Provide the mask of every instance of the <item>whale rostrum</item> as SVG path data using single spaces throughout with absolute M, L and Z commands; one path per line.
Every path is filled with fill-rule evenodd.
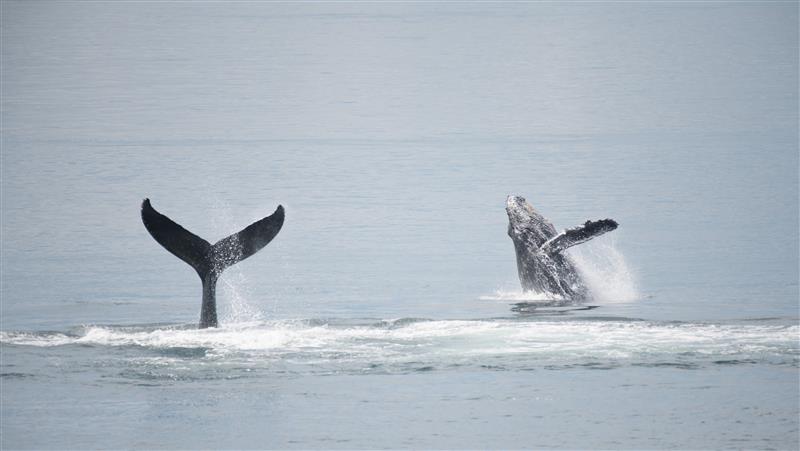
M 617 228 L 618 223 L 610 218 L 596 221 L 586 221 L 583 225 L 568 229 L 558 235 L 553 224 L 536 211 L 523 197 L 511 195 L 507 197 L 506 210 L 509 219 L 508 234 L 515 246 L 519 279 L 523 290 L 555 295 L 564 300 L 581 300 L 590 297 L 590 293 L 571 259 L 562 252 L 568 248 L 584 242 Z
M 190 232 L 166 216 L 155 210 L 148 199 L 144 199 L 141 208 L 141 214 L 144 225 L 152 237 L 168 251 L 194 268 L 202 282 L 202 302 L 199 328 L 216 327 L 218 324 L 215 294 L 217 280 L 225 269 L 253 255 L 275 238 L 283 225 L 285 215 L 283 207 L 279 205 L 273 214 L 258 221 L 238 232 L 220 240 L 213 245 Z

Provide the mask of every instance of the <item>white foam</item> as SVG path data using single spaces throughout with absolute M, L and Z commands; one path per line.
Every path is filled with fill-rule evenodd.
M 527 354 L 538 361 L 588 359 L 624 359 L 666 356 L 736 356 L 740 358 L 753 358 L 773 355 L 794 358 L 800 353 L 800 326 L 762 325 L 665 324 L 640 321 L 572 321 L 526 322 L 506 320 L 488 321 L 465 321 L 446 320 L 347 326 L 311 325 L 306 321 L 263 322 L 212 329 L 188 329 L 168 328 L 148 330 L 92 326 L 77 335 L 0 332 L 0 343 L 42 347 L 78 344 L 101 346 L 140 346 L 150 348 L 207 348 L 215 356 L 237 353 L 251 356 L 276 357 L 284 355 L 321 361 L 342 358 L 369 361 L 409 361 L 422 359 L 465 358 L 477 356 Z
M 59 333 L 51 334 L 42 334 L 18 332 L 8 332 L 0 331 L 0 344 L 12 344 L 33 346 L 40 347 L 46 347 L 67 345 L 75 343 L 75 337 Z
M 497 289 L 494 294 L 481 296 L 478 298 L 481 300 L 502 301 L 525 302 L 547 304 L 551 304 L 555 301 L 562 301 L 563 297 L 548 293 L 538 293 L 530 291 L 526 292 L 519 289 Z

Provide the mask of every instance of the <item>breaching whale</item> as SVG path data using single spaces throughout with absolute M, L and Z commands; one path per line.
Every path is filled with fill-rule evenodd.
M 585 222 L 582 226 L 568 229 L 557 235 L 554 226 L 531 206 L 523 197 L 511 195 L 507 197 L 506 208 L 509 220 L 508 233 L 514 244 L 516 253 L 518 273 L 523 290 L 555 295 L 564 300 L 581 300 L 590 297 L 590 293 L 581 278 L 573 262 L 563 251 L 570 247 L 584 242 L 617 228 L 617 222 L 611 219 Z
M 168 251 L 193 267 L 201 279 L 203 292 L 199 328 L 215 327 L 218 325 L 215 294 L 217 280 L 225 269 L 254 254 L 268 244 L 279 232 L 283 224 L 285 215 L 283 207 L 279 205 L 273 214 L 250 225 L 239 232 L 222 239 L 212 245 L 205 240 L 193 234 L 153 208 L 148 198 L 144 200 L 141 207 L 141 214 L 144 225 L 152 237 Z

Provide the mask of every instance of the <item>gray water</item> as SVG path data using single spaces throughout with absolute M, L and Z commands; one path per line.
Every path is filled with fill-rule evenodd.
M 12 448 L 798 448 L 800 327 L 798 315 L 798 3 L 312 3 L 2 2 L 2 258 L 0 447 Z M 521 293 L 504 208 L 507 194 L 522 194 L 560 229 L 607 216 L 620 222 L 619 230 L 569 251 L 596 295 L 590 303 L 569 308 L 548 306 L 546 296 Z M 285 228 L 264 250 L 227 271 L 217 288 L 222 327 L 197 331 L 201 287 L 192 269 L 156 244 L 141 225 L 139 206 L 143 199 L 212 243 L 285 205 Z

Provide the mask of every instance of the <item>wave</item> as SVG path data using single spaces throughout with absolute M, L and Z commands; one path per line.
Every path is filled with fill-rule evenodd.
M 264 321 L 235 324 L 219 328 L 195 329 L 184 326 L 158 327 L 85 326 L 73 333 L 0 332 L 0 343 L 6 345 L 52 347 L 77 345 L 95 347 L 129 347 L 157 351 L 158 355 L 178 359 L 267 360 L 286 359 L 299 364 L 332 362 L 383 365 L 424 362 L 428 366 L 459 364 L 484 364 L 491 360 L 501 366 L 560 365 L 586 364 L 599 361 L 633 365 L 759 362 L 796 365 L 800 354 L 800 325 L 748 324 L 664 323 L 644 321 L 559 321 L 395 319 L 391 320 L 337 321 L 314 320 Z

